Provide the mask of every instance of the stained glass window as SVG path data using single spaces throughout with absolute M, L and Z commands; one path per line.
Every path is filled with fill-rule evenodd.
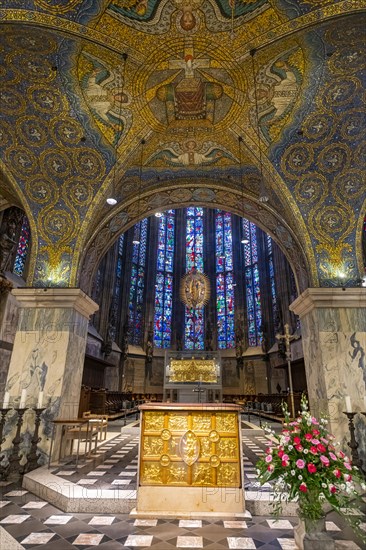
M 19 241 L 18 243 L 17 252 L 14 264 L 13 271 L 16 275 L 22 276 L 23 274 L 26 260 L 29 246 L 30 234 L 30 228 L 28 219 L 24 214 L 23 221 Z
M 248 326 L 248 340 L 249 346 L 258 346 L 261 342 L 261 334 L 262 316 L 259 278 L 258 259 L 258 249 L 256 231 L 256 225 L 246 219 L 242 219 L 243 235 L 247 242 L 244 246 L 244 262 L 245 284 L 247 312 Z
M 274 264 L 273 257 L 273 250 L 272 241 L 271 237 L 267 234 L 266 236 L 267 246 L 267 259 L 269 270 L 270 291 L 271 295 L 274 326 L 277 327 L 278 311 L 278 304 L 276 291 L 275 276 Z
M 232 237 L 232 227 L 231 214 L 218 210 L 215 212 L 215 241 L 216 263 L 216 287 L 217 309 L 218 345 L 219 349 L 224 349 L 234 347 L 234 291 L 233 268 Z
M 144 296 L 144 287 L 145 267 L 146 257 L 147 235 L 148 220 L 146 218 L 134 226 L 132 258 L 131 280 L 129 298 L 129 323 L 130 343 L 136 345 L 141 345 L 142 339 L 143 306 Z
M 115 284 L 114 299 L 117 301 L 120 295 L 121 289 L 122 270 L 123 266 L 123 250 L 124 238 L 124 234 L 123 234 L 119 237 L 118 241 L 118 245 L 117 260 L 115 278 Z
M 191 207 L 187 209 L 186 234 L 186 272 L 190 271 L 195 266 L 198 272 L 203 272 L 204 267 L 203 256 L 203 244 L 204 240 L 203 233 L 203 208 L 199 207 Z M 204 308 L 191 309 L 186 306 L 185 313 L 185 322 L 184 345 L 185 349 L 204 349 Z
M 154 321 L 154 343 L 157 348 L 166 348 L 170 347 L 171 339 L 172 306 L 173 300 L 173 274 L 174 252 L 175 214 L 174 209 L 166 212 L 159 219 L 157 261 L 157 267 L 155 283 L 155 298 Z

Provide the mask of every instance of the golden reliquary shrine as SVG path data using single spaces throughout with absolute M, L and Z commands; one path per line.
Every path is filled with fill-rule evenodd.
M 169 381 L 172 382 L 197 382 L 199 381 L 209 383 L 218 383 L 218 375 L 215 360 L 213 359 L 198 359 L 192 358 L 190 359 L 171 360 L 170 364 Z
M 158 403 L 141 405 L 141 433 L 139 465 L 139 483 L 137 505 L 137 512 L 151 511 L 162 512 L 217 511 L 235 513 L 243 512 L 244 504 L 242 481 L 242 456 L 239 423 L 239 409 L 238 405 Z M 179 485 L 180 499 L 176 499 L 176 489 Z
M 167 350 L 165 361 L 164 394 L 163 401 L 183 403 L 218 403 L 222 402 L 222 389 L 221 360 L 220 353 L 216 352 L 206 352 L 195 350 L 195 355 L 193 356 L 188 352 L 179 352 Z

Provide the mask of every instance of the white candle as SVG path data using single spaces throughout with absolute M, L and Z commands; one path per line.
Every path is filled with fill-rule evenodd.
M 5 392 L 4 397 L 3 404 L 3 408 L 8 408 L 9 404 L 10 396 L 9 392 Z
M 42 408 L 43 402 L 43 391 L 40 391 L 38 397 L 37 409 L 38 408 Z
M 25 408 L 27 395 L 27 391 L 26 389 L 22 389 L 20 403 L 19 408 Z
M 345 397 L 346 411 L 346 412 L 351 413 L 352 411 L 351 400 L 350 396 L 346 395 Z

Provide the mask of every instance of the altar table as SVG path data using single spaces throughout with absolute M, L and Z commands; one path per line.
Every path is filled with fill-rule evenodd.
M 181 403 L 151 403 L 141 405 L 141 429 L 139 453 L 139 470 L 136 512 L 149 512 L 164 515 L 172 515 L 214 512 L 224 514 L 244 513 L 243 465 L 240 420 L 240 409 L 239 405 L 210 403 L 195 404 Z

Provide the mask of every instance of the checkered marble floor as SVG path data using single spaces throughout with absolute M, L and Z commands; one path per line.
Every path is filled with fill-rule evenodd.
M 0 502 L 0 525 L 25 548 L 52 550 L 65 550 L 73 548 L 89 549 L 97 547 L 106 550 L 149 548 L 160 550 L 191 548 L 202 548 L 206 550 L 245 549 L 278 549 L 291 550 L 296 548 L 293 538 L 293 528 L 297 522 L 296 518 L 283 518 L 277 523 L 272 518 L 258 517 L 242 520 L 235 519 L 210 521 L 202 520 L 185 520 L 135 519 L 126 514 L 115 515 L 71 514 L 62 512 L 53 506 L 39 499 L 27 491 L 18 490 L 13 487 L 2 487 L 4 493 Z M 355 542 L 349 530 L 332 515 L 327 523 L 327 528 L 331 536 L 338 540 L 344 541 L 344 547 L 354 550 L 361 549 L 361 545 Z M 0 531 L 0 549 L 9 550 L 1 544 L 2 537 Z
M 270 517 L 256 516 L 244 519 L 220 520 L 191 520 L 135 519 L 126 514 L 77 514 L 63 512 L 27 491 L 11 484 L 0 483 L 0 550 L 9 550 L 1 541 L 6 539 L 2 534 L 2 528 L 25 548 L 51 550 L 64 550 L 76 548 L 89 550 L 96 547 L 106 550 L 149 548 L 158 550 L 202 548 L 206 550 L 241 549 L 278 549 L 291 550 L 296 548 L 293 537 L 293 528 L 298 518 L 282 518 L 277 522 Z M 69 466 L 62 466 L 52 471 L 57 476 L 89 488 L 136 488 L 138 439 L 136 434 L 124 434 L 123 429 L 121 434 L 99 447 L 98 452 L 105 452 L 103 463 L 96 466 L 94 460 L 76 469 Z M 252 491 L 256 486 L 255 463 L 266 447 L 266 437 L 243 435 L 245 463 L 244 467 L 246 491 Z M 327 518 L 327 529 L 334 540 L 344 540 L 342 548 L 362 549 L 362 545 L 354 536 L 352 532 L 336 514 L 330 514 Z M 366 517 L 362 515 L 361 520 L 366 532 Z
M 138 436 L 129 434 L 124 435 L 122 434 L 98 447 L 98 453 L 103 454 L 104 458 L 103 463 L 95 466 L 95 460 L 90 460 L 85 463 L 81 462 L 76 469 L 72 464 L 51 469 L 52 474 L 69 481 L 88 488 L 99 489 L 136 489 L 137 469 Z

